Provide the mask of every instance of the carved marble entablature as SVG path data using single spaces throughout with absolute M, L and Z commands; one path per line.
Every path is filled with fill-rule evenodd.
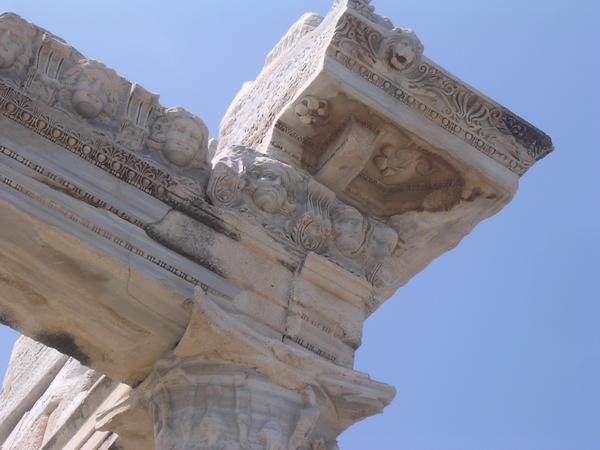
M 397 233 L 384 223 L 363 214 L 353 207 L 338 200 L 335 193 L 305 172 L 275 159 L 264 156 L 248 148 L 237 146 L 218 154 L 213 161 L 213 169 L 207 191 L 210 201 L 216 206 L 234 209 L 244 213 L 263 226 L 268 233 L 288 246 L 294 253 L 305 254 L 312 252 L 326 256 L 351 272 L 366 278 L 376 287 L 384 282 L 388 261 L 395 249 L 398 241 Z
M 180 168 L 193 168 L 202 167 L 207 163 L 208 141 L 208 129 L 200 119 L 182 108 L 177 107 L 164 110 L 154 123 L 152 127 L 149 143 L 150 147 L 160 152 L 163 158 L 170 164 Z
M 370 4 L 372 0 L 335 0 L 333 8 L 346 7 L 350 10 L 375 24 L 376 24 L 386 29 L 393 29 L 393 24 L 389 19 L 380 15 L 375 12 L 375 7 Z
M 392 216 L 413 210 L 438 211 L 449 210 L 459 202 L 465 187 L 463 176 L 464 169 L 458 161 L 401 127 L 387 121 L 359 103 L 337 93 L 334 85 L 327 84 L 315 95 L 302 98 L 297 104 L 293 113 L 287 112 L 282 115 L 272 135 L 272 144 L 267 151 L 273 157 L 284 160 L 287 154 L 293 153 L 297 155 L 300 166 L 321 183 L 334 191 L 339 198 L 357 208 L 362 212 L 385 221 Z M 297 134 L 296 130 L 312 128 L 310 140 L 299 141 L 293 137 Z M 327 122 L 322 129 L 308 122 L 312 120 Z M 298 116 L 299 112 L 309 117 L 301 125 Z M 323 98 L 321 93 L 330 92 L 330 97 Z M 293 164 L 293 159 L 287 158 L 288 163 Z
M 414 109 L 461 138 L 474 148 L 486 154 L 521 176 L 534 163 L 552 150 L 552 143 L 549 137 L 501 106 L 479 94 L 423 56 L 423 46 L 412 31 L 403 29 L 381 30 L 353 14 L 342 15 L 337 26 L 328 55 L 387 94 Z
M 0 15 L 0 76 L 15 82 L 22 79 L 33 56 L 33 42 L 37 34 L 36 28 L 16 15 L 11 13 L 4 13 Z
M 150 93 L 142 87 L 121 77 L 113 70 L 101 63 L 87 58 L 59 38 L 40 28 L 30 24 L 14 14 L 8 13 L 0 15 L 0 81 L 22 93 L 59 120 L 64 116 L 70 124 L 75 124 L 78 133 L 100 136 L 133 153 L 139 153 L 177 173 L 205 173 L 208 169 L 208 131 L 202 120 L 181 108 L 165 108 L 158 103 L 158 95 Z
M 381 122 L 408 131 L 475 169 L 484 172 L 492 165 L 499 174 L 506 170 L 519 176 L 553 149 L 552 142 L 548 136 L 506 109 L 463 83 L 424 56 L 424 46 L 414 32 L 408 29 L 393 27 L 390 21 L 376 14 L 368 0 L 338 0 L 329 14 L 315 27 L 306 32 L 301 39 L 287 41 L 285 54 L 272 60 L 255 81 L 247 84 L 244 90 L 237 96 L 221 124 L 219 147 L 242 144 L 311 172 L 318 169 L 319 159 L 333 130 L 352 120 L 380 127 Z M 382 150 L 373 144 L 370 149 L 362 148 L 360 158 Z M 290 29 L 291 36 L 302 25 L 302 19 Z M 360 104 L 362 112 L 358 111 L 352 103 Z M 273 85 L 286 87 L 274 90 Z M 369 121 L 368 116 L 378 117 Z M 296 66 L 298 60 L 304 63 Z
M 404 146 L 389 148 L 386 139 L 381 139 L 381 150 L 367 160 L 365 167 L 350 183 L 347 190 L 338 195 L 321 182 L 322 178 L 243 146 L 236 146 L 219 151 L 213 161 L 213 168 L 207 189 L 207 196 L 214 206 L 239 213 L 252 223 L 259 224 L 270 237 L 284 246 L 290 254 L 303 260 L 312 252 L 321 256 L 368 283 L 372 298 L 366 302 L 366 311 L 371 312 L 434 257 L 454 246 L 470 231 L 474 224 L 498 210 L 511 194 L 485 182 L 475 173 L 460 173 L 442 159 L 422 149 L 417 141 L 407 141 Z M 394 143 L 400 142 L 399 137 L 388 133 Z M 391 208 L 383 218 L 380 214 L 382 208 Z M 377 195 L 384 195 L 379 205 Z
M 77 114 L 86 120 L 97 120 L 108 125 L 114 118 L 117 113 L 118 101 L 125 83 L 113 70 L 96 61 L 86 59 L 82 59 L 61 75 L 59 80 L 60 84 L 57 107 L 62 108 L 69 112 Z

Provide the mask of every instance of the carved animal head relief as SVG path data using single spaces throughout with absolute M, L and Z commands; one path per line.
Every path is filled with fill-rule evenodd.
M 208 129 L 200 119 L 182 108 L 176 107 L 168 109 L 157 119 L 152 128 L 149 143 L 150 147 L 160 152 L 166 161 L 178 168 L 186 168 L 201 167 L 206 163 L 208 148 Z
M 86 119 L 94 119 L 102 117 L 105 121 L 109 121 L 115 116 L 121 87 L 121 79 L 113 70 L 96 61 L 83 59 L 67 71 L 61 79 L 64 86 L 61 95 L 61 100 L 64 106 L 73 110 L 82 117 Z
M 11 13 L 5 13 L 0 15 L 0 75 L 4 76 L 8 76 L 16 81 L 20 77 L 24 75 L 27 66 L 32 56 L 32 44 L 37 32 L 35 28 L 17 16 Z
M 389 69 L 399 72 L 406 72 L 418 64 L 422 57 L 424 49 L 422 44 L 414 32 L 409 29 L 395 28 L 397 29 L 391 30 L 381 45 L 380 54 L 380 59 Z

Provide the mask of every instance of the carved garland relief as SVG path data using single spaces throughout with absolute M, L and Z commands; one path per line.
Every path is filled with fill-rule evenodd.
M 365 216 L 355 208 L 338 201 L 334 193 L 299 170 L 273 159 L 265 157 L 245 147 L 237 147 L 227 150 L 227 156 L 216 160 L 206 193 L 214 205 L 234 209 L 247 214 L 257 221 L 276 239 L 305 253 L 313 252 L 327 256 L 348 270 L 366 278 L 377 288 L 387 283 L 391 269 L 389 261 L 398 241 L 397 233 L 387 225 Z

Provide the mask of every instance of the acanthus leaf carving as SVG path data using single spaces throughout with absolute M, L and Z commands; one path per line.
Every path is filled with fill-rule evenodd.
M 271 418 L 264 424 L 259 433 L 259 439 L 262 444 L 265 445 L 265 450 L 287 450 L 285 439 L 282 428 L 279 422 L 275 418 Z
M 301 448 L 305 448 L 310 445 L 310 441 L 321 412 L 316 400 L 315 392 L 312 387 L 308 386 L 303 391 L 306 401 L 306 406 L 299 411 L 295 427 L 289 439 L 287 447 L 288 450 L 298 450 Z
M 451 133 L 457 135 L 473 147 L 504 165 L 510 170 L 521 176 L 535 162 L 552 151 L 553 145 L 549 137 L 512 113 L 496 105 L 422 57 L 423 46 L 410 30 L 396 29 L 380 32 L 354 15 L 345 14 L 338 24 L 329 54 L 345 66 L 398 100 L 419 112 Z
M 375 276 L 374 273 L 383 274 L 388 266 L 387 260 L 379 261 L 382 257 L 387 257 L 394 251 L 384 249 L 390 242 L 373 237 L 373 231 L 387 230 L 388 234 L 396 235 L 395 231 L 384 223 L 365 216 L 355 208 L 340 201 L 332 191 L 305 173 L 284 163 L 261 155 L 250 149 L 238 146 L 230 149 L 213 160 L 214 168 L 209 181 L 207 193 L 210 200 L 216 206 L 235 209 L 247 214 L 259 223 L 274 238 L 304 254 L 312 252 L 326 256 L 351 272 L 370 280 L 377 280 L 377 286 L 390 281 L 388 276 Z M 378 259 L 377 270 L 370 268 L 372 258 Z
M 372 22 L 377 24 L 383 27 L 388 29 L 392 29 L 393 25 L 390 20 L 386 17 L 381 16 L 375 13 L 375 7 L 370 4 L 372 0 L 335 0 L 334 8 L 341 4 L 346 4 L 348 8 L 349 8 Z
M 351 56 L 372 67 L 377 62 L 379 49 L 383 39 L 382 35 L 354 16 L 347 14 L 340 19 L 333 37 L 332 44 L 347 52 Z

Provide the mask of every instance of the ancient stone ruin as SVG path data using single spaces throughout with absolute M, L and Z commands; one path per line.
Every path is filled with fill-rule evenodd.
M 158 96 L 83 55 L 56 36 L 10 13 L 0 15 L 0 321 L 25 334 L 15 346 L 0 405 L 0 440 L 3 449 L 109 449 L 334 450 L 340 433 L 363 418 L 382 412 L 394 397 L 395 389 L 353 369 L 354 355 L 361 343 L 363 322 L 401 286 L 438 256 L 454 247 L 477 223 L 501 210 L 514 196 L 520 176 L 553 149 L 550 138 L 519 117 L 446 72 L 427 57 L 417 35 L 376 14 L 368 0 L 337 0 L 326 17 L 308 13 L 295 23 L 268 56 L 259 78 L 246 84 L 230 106 L 213 141 L 201 119 L 184 109 L 161 106 Z

